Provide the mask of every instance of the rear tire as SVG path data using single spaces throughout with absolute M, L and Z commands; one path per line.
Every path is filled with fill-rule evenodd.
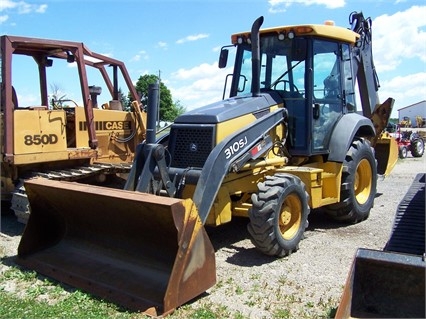
M 413 157 L 422 157 L 424 153 L 424 141 L 422 138 L 418 138 L 411 142 L 411 153 Z
M 303 183 L 298 177 L 288 174 L 281 173 L 273 176 L 267 176 L 265 181 L 258 184 L 258 193 L 252 195 L 252 199 L 253 205 L 249 213 L 250 221 L 248 225 L 248 230 L 251 236 L 251 241 L 258 250 L 267 255 L 273 256 L 284 257 L 298 250 L 299 243 L 303 238 L 304 231 L 308 225 L 308 217 L 310 210 L 308 203 L 309 197 Z
M 399 158 L 402 159 L 406 158 L 408 153 L 407 147 L 406 146 L 402 146 L 399 150 Z
M 358 223 L 368 218 L 370 211 L 374 204 L 374 199 L 376 194 L 377 176 L 377 166 L 373 151 L 368 140 L 361 139 L 357 139 L 353 141 L 346 155 L 343 165 L 340 199 L 340 203 L 329 205 L 325 207 L 327 214 L 336 220 L 351 223 Z

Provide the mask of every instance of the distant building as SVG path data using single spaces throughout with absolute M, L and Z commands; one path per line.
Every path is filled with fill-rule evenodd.
M 424 100 L 417 103 L 398 109 L 399 116 L 399 122 L 400 122 L 405 118 L 403 117 L 408 117 L 410 118 L 412 127 L 417 127 L 416 116 L 421 116 L 422 118 L 426 118 L 426 100 Z

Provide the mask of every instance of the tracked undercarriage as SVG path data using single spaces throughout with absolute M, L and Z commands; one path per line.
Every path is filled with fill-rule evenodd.
M 47 171 L 33 172 L 25 178 L 21 179 L 15 190 L 12 194 L 11 204 L 11 208 L 14 212 L 19 222 L 26 224 L 28 220 L 31 211 L 24 184 L 24 181 L 30 179 L 30 178 L 41 177 L 53 180 L 64 181 L 71 181 L 94 184 L 102 184 L 103 186 L 107 186 L 121 188 L 123 186 L 120 182 L 120 177 L 129 172 L 131 168 L 131 163 L 117 164 L 113 164 L 97 163 L 99 164 L 85 165 L 64 169 L 51 170 Z

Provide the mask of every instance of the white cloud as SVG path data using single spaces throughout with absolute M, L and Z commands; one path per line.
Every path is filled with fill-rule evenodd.
M 381 81 L 381 88 L 379 92 L 380 97 L 382 102 L 386 100 L 389 96 L 395 99 L 395 103 L 394 108 L 392 113 L 392 117 L 398 117 L 397 110 L 409 105 L 414 104 L 423 100 L 426 100 L 426 72 L 418 72 L 420 73 L 411 74 L 404 76 L 398 76 L 388 80 Z
M 405 11 L 396 13 L 393 15 L 382 15 L 373 20 L 372 24 L 373 36 L 373 48 L 375 57 L 381 57 L 375 60 L 376 68 L 382 72 L 396 69 L 404 59 L 419 58 L 422 62 L 426 62 L 426 33 L 421 28 L 426 27 L 426 21 L 424 18 L 426 15 L 426 6 L 413 6 Z
M 217 73 L 218 67 L 217 68 L 217 63 L 210 64 L 206 63 L 204 63 L 191 69 L 184 69 L 182 68 L 172 74 L 172 78 L 179 79 L 177 80 L 197 79 L 211 76 Z
M 269 0 L 268 2 L 270 6 L 269 11 L 271 13 L 275 13 L 284 12 L 292 5 L 298 4 L 306 6 L 317 5 L 325 6 L 328 9 L 334 9 L 344 7 L 346 3 L 345 0 Z
M 8 0 L 4 0 L 0 1 L 0 12 L 1 12 L 7 9 L 12 9 L 16 7 L 17 6 L 17 2 Z
M 209 37 L 209 35 L 207 34 L 198 34 L 196 35 L 190 35 L 184 38 L 182 38 L 176 41 L 177 44 L 182 44 L 186 42 L 196 41 L 201 39 Z
M 29 3 L 24 1 L 19 1 L 4 0 L 0 1 L 0 12 L 8 10 L 16 10 L 18 14 L 27 14 L 33 12 L 42 13 L 46 12 L 48 6 L 45 4 L 38 5 Z
M 38 13 L 45 13 L 47 9 L 47 4 L 31 4 L 27 2 L 23 1 L 1 0 L 0 3 L 0 12 L 5 12 L 21 14 L 28 14 L 33 12 Z M 0 15 L 0 24 L 1 24 L 8 20 L 10 16 L 6 15 L 2 15 L 1 17 Z
M 140 51 L 134 56 L 129 60 L 133 62 L 134 62 L 142 60 L 142 59 L 145 60 L 149 59 L 149 56 L 146 51 L 142 50 Z
M 43 4 L 41 5 L 37 7 L 36 6 L 35 12 L 40 13 L 42 13 L 46 12 L 47 8 L 47 4 Z
M 160 41 L 157 43 L 157 47 L 160 48 L 165 49 L 165 51 L 168 47 L 168 44 L 165 42 Z
M 180 69 L 171 75 L 168 86 L 172 94 L 174 100 L 179 100 L 184 107 L 189 110 L 218 101 L 222 99 L 224 85 L 226 74 L 232 73 L 232 68 L 224 69 L 219 69 L 216 62 L 212 64 L 205 63 L 190 69 Z M 179 85 L 174 85 L 175 82 Z

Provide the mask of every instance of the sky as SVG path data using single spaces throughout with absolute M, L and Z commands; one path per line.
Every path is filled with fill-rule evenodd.
M 373 56 L 380 82 L 379 95 L 381 102 L 392 96 L 396 101 L 391 117 L 398 118 L 398 109 L 426 100 L 426 0 L 420 0 L 220 0 L 125 0 L 121 1 L 103 0 L 80 1 L 62 0 L 30 1 L 20 0 L 0 0 L 0 34 L 82 42 L 93 51 L 115 58 L 124 62 L 134 83 L 144 74 L 157 74 L 171 92 L 174 101 L 189 110 L 220 100 L 222 97 L 226 74 L 233 72 L 230 68 L 218 69 L 217 63 L 221 46 L 230 45 L 230 37 L 233 33 L 250 30 L 253 21 L 260 16 L 264 16 L 263 28 L 283 25 L 306 24 L 322 24 L 327 20 L 333 20 L 336 25 L 349 28 L 349 14 L 354 11 L 362 11 L 365 17 L 372 17 L 373 43 Z M 76 84 L 63 77 L 54 83 L 68 99 L 80 95 L 80 90 Z M 31 83 L 16 83 L 21 89 L 17 92 L 20 105 L 32 102 Z M 22 66 L 20 71 L 23 75 L 27 70 Z

